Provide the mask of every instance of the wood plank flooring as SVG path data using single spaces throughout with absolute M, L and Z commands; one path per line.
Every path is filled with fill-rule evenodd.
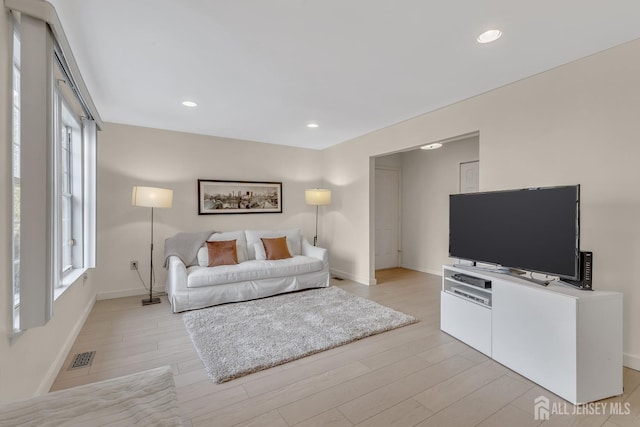
M 602 402 L 628 404 L 629 414 L 614 415 L 608 410 L 603 414 L 572 414 L 575 407 L 439 330 L 439 305 L 440 277 L 403 269 L 378 271 L 379 285 L 370 287 L 347 281 L 332 280 L 334 286 L 420 318 L 419 323 L 374 336 L 222 384 L 215 384 L 209 380 L 184 327 L 181 315 L 171 313 L 166 299 L 159 305 L 142 307 L 138 297 L 98 301 L 84 326 L 52 388 L 58 390 L 167 365 L 173 367 L 179 402 L 187 420 L 194 426 L 258 426 L 262 427 L 315 426 L 403 427 L 408 426 L 588 426 L 623 427 L 640 425 L 640 372 L 624 368 L 624 394 Z M 548 422 L 534 419 L 534 399 L 541 394 L 565 408 L 571 414 L 552 414 Z M 97 350 L 92 367 L 66 371 L 75 353 Z

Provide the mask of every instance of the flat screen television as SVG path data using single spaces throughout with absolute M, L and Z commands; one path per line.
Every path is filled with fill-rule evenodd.
M 580 185 L 565 186 L 450 195 L 449 250 L 450 257 L 497 265 L 502 267 L 532 271 L 579 281 L 580 255 L 579 237 Z

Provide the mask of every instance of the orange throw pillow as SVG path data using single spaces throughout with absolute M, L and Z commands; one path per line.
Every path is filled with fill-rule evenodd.
M 285 236 L 281 237 L 275 238 L 261 238 L 265 251 L 267 260 L 276 260 L 290 258 L 292 257 L 288 249 Z
M 233 265 L 238 264 L 238 261 L 236 245 L 236 240 L 230 240 L 228 241 L 207 241 L 208 255 L 208 266 L 210 267 L 222 265 Z

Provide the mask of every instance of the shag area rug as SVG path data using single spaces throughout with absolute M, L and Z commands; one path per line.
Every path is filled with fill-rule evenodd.
M 416 318 L 349 293 L 337 287 L 330 287 L 305 291 L 245 302 L 229 304 L 190 312 L 183 315 L 185 325 L 209 376 L 217 384 L 354 341 L 369 336 L 417 322 Z
M 0 403 L 0 426 L 43 427 L 76 426 L 90 427 L 105 426 L 122 426 L 171 427 L 183 426 L 182 413 L 178 405 L 172 369 L 168 366 L 116 378 L 57 391 L 21 401 L 5 403 Z

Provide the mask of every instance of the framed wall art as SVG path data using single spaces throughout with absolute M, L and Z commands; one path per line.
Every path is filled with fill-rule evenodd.
M 223 180 L 210 180 L 198 179 L 198 215 L 219 214 L 273 213 L 282 213 L 282 182 L 227 181 Z
M 471 193 L 479 191 L 479 161 L 472 161 L 460 163 L 460 193 Z

